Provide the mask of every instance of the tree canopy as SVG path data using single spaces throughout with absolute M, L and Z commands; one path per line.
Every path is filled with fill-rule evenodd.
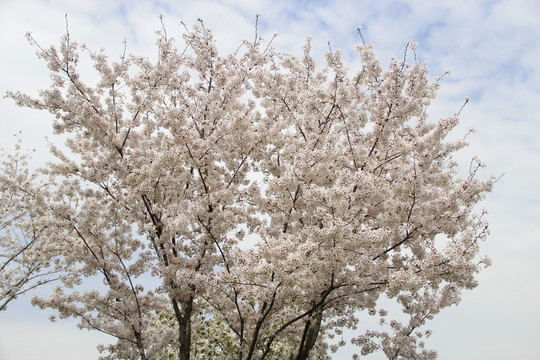
M 458 303 L 461 290 L 476 287 L 475 274 L 490 261 L 479 256 L 479 241 L 487 236 L 487 224 L 475 207 L 494 182 L 476 178 L 482 164 L 474 158 L 468 174 L 460 175 L 451 156 L 467 143 L 447 140 L 447 135 L 458 123 L 458 114 L 434 121 L 426 113 L 441 79 L 429 80 L 427 64 L 416 60 L 414 43 L 408 43 L 403 60 L 394 58 L 384 70 L 370 45 L 362 41 L 356 48 L 361 69 L 356 73 L 345 67 L 339 50 L 328 50 L 323 67 L 316 66 L 308 38 L 301 58 L 279 52 L 263 40 L 245 41 L 234 54 L 220 56 L 211 31 L 201 23 L 185 30 L 181 47 L 163 30 L 157 34 L 158 59 L 124 54 L 119 61 L 112 61 L 102 52 L 92 52 L 71 39 L 67 32 L 58 47 L 43 48 L 29 36 L 51 73 L 51 86 L 34 97 L 17 92 L 7 93 L 18 105 L 46 111 L 54 115 L 53 129 L 67 139 L 64 146 L 50 145 L 55 159 L 27 181 L 2 176 L 2 194 L 26 194 L 16 212 L 1 213 L 12 227 L 27 229 L 29 216 L 37 235 L 29 238 L 39 244 L 39 264 L 52 260 L 61 283 L 49 297 L 33 298 L 37 306 L 56 309 L 60 317 L 78 317 L 81 327 L 112 335 L 118 342 L 103 348 L 103 359 L 325 359 L 343 343 L 338 340 L 344 329 L 357 330 L 360 310 L 381 318 L 382 327 L 356 334 L 350 342 L 358 347 L 358 357 L 382 350 L 389 359 L 434 359 L 435 352 L 424 348 L 423 338 L 430 335 L 422 326 L 443 308 Z M 92 60 L 98 79 L 92 86 L 77 71 L 81 53 Z M 391 299 L 401 307 L 403 316 L 392 320 L 380 300 Z M 0 238 L 2 255 L 13 237 L 6 233 Z M 1 275 L 2 287 L 9 282 Z

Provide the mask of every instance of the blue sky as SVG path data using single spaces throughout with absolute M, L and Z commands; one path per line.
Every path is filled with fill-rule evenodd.
M 35 50 L 26 43 L 24 33 L 30 30 L 41 44 L 56 43 L 65 29 L 64 14 L 69 14 L 71 37 L 95 49 L 105 48 L 113 57 L 122 53 L 122 39 L 127 38 L 129 52 L 154 56 L 154 33 L 160 26 L 158 15 L 163 13 L 169 34 L 179 37 L 181 33 L 180 19 L 189 24 L 201 18 L 214 30 L 221 53 L 233 52 L 243 38 L 253 38 L 255 15 L 261 13 L 259 33 L 267 39 L 279 33 L 273 44 L 282 51 L 300 54 L 306 36 L 313 36 L 313 53 L 322 60 L 330 39 L 333 47 L 342 49 L 347 64 L 354 69 L 358 62 L 354 55 L 354 44 L 360 40 L 353 28 L 362 24 L 364 39 L 374 44 L 377 54 L 386 63 L 391 55 L 401 57 L 406 43 L 410 38 L 419 43 L 417 54 L 420 59 L 429 61 L 432 78 L 451 70 L 429 112 L 434 119 L 454 114 L 461 106 L 466 95 L 472 99 L 461 114 L 461 124 L 453 133 L 460 138 L 473 126 L 477 132 L 468 138 L 471 145 L 455 158 L 466 166 L 473 155 L 478 155 L 487 165 L 487 174 L 504 175 L 482 205 L 489 210 L 491 236 L 482 248 L 493 259 L 493 265 L 479 275 L 480 286 L 464 294 L 460 305 L 443 311 L 428 326 L 435 332 L 427 344 L 439 351 L 439 359 L 540 360 L 540 277 L 540 110 L 540 2 L 535 0 L 467 1 L 363 1 L 359 0 L 313 1 L 208 1 L 149 1 L 0 0 L 0 92 L 19 90 L 34 94 L 49 83 L 47 69 L 34 55 Z M 77 329 L 73 321 L 48 322 L 48 313 L 29 306 L 25 296 L 11 305 L 8 311 L 0 314 L 0 359 L 83 360 L 96 358 L 95 344 L 107 338 Z M 14 134 L 22 130 L 23 146 L 37 149 L 35 164 L 47 159 L 45 136 L 50 136 L 50 119 L 47 114 L 18 108 L 8 99 L 0 99 L 1 122 L 0 147 L 10 149 L 14 143 Z M 335 359 L 351 358 L 345 349 Z M 381 359 L 375 355 L 366 359 Z

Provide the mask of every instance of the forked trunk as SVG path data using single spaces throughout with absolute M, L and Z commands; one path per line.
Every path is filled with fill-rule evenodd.
M 190 360 L 191 344 L 191 317 L 193 306 L 193 297 L 190 297 L 190 299 L 182 303 L 183 307 L 182 308 L 183 311 L 180 311 L 177 301 L 173 299 L 173 306 L 175 313 L 179 326 L 179 331 L 178 335 L 179 343 L 179 351 L 178 360 Z
M 304 330 L 300 345 L 298 354 L 295 360 L 306 360 L 315 344 L 319 333 L 321 324 L 322 322 L 323 308 L 322 306 L 318 306 L 314 313 L 307 321 Z

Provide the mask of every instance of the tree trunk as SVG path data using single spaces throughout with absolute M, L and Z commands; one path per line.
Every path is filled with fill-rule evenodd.
M 179 326 L 179 353 L 178 360 L 190 360 L 191 344 L 191 315 L 193 307 L 193 297 L 190 297 L 190 299 L 182 303 L 183 307 L 183 312 L 180 311 L 177 301 L 173 299 L 173 306 Z
M 135 331 L 136 342 L 140 358 L 140 360 L 147 360 L 143 343 L 142 344 L 142 339 L 141 334 L 139 331 Z
M 305 326 L 304 331 L 300 345 L 298 354 L 295 360 L 306 360 L 315 344 L 319 333 L 322 321 L 323 309 L 322 305 L 317 307 L 317 308 L 307 321 Z

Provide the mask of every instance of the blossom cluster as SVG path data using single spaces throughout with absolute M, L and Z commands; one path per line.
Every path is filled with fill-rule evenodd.
M 77 69 L 80 46 L 65 34 L 60 47 L 38 48 L 38 55 L 50 66 L 53 84 L 36 98 L 20 93 L 8 93 L 20 105 L 48 111 L 54 115 L 54 131 L 67 137 L 66 148 L 52 147 L 56 160 L 43 171 L 48 181 L 40 197 L 44 203 L 39 219 L 48 230 L 40 237 L 50 257 L 60 259 L 62 285 L 49 298 L 35 298 L 35 304 L 56 309 L 61 317 L 77 317 L 81 327 L 97 330 L 117 338 L 117 343 L 103 349 L 105 358 L 162 359 L 173 355 L 181 359 L 283 359 L 324 359 L 345 341 L 330 346 L 331 337 L 358 326 L 358 310 L 380 315 L 385 328 L 360 334 L 353 339 L 361 356 L 380 349 L 391 359 L 432 359 L 435 355 L 419 340 L 427 333 L 418 330 L 442 308 L 459 302 L 459 290 L 476 286 L 475 275 L 487 261 L 478 259 L 479 242 L 487 236 L 487 223 L 473 211 L 494 181 L 477 179 L 475 167 L 465 179 L 459 176 L 451 155 L 467 144 L 445 139 L 458 122 L 458 116 L 432 121 L 426 112 L 439 86 L 439 80 L 429 81 L 426 63 L 394 59 L 384 70 L 369 43 L 356 47 L 362 70 L 353 74 L 344 64 L 339 50 L 329 50 L 323 68 L 317 68 L 308 38 L 301 58 L 278 52 L 258 39 L 245 43 L 232 55 L 220 56 L 210 30 L 201 24 L 185 31 L 185 50 L 179 50 L 163 30 L 157 38 L 158 58 L 155 62 L 140 56 L 124 56 L 116 63 L 101 53 L 89 53 L 99 78 L 95 86 L 86 85 Z M 380 298 L 394 299 L 410 322 L 387 321 L 386 310 L 377 311 Z M 98 287 L 88 286 L 95 278 L 102 280 Z

